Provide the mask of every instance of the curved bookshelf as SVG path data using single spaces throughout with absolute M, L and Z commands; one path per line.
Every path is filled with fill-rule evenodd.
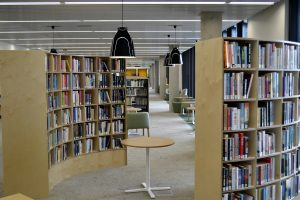
M 47 197 L 50 189 L 56 184 L 68 177 L 89 171 L 109 167 L 127 165 L 127 150 L 121 146 L 120 140 L 127 138 L 126 126 L 125 83 L 125 60 L 112 60 L 108 58 L 75 56 L 53 54 L 49 54 L 39 51 L 1 51 L 1 68 L 5 66 L 1 72 L 1 82 L 4 89 L 0 92 L 6 97 L 3 101 L 3 114 L 8 117 L 3 119 L 4 169 L 4 194 L 8 195 L 14 193 L 21 192 L 33 198 Z M 117 105 L 111 103 L 117 101 Z M 25 91 L 24 88 L 31 88 Z

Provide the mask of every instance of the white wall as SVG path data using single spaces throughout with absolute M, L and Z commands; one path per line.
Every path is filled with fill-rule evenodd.
M 248 20 L 248 37 L 251 38 L 267 40 L 287 40 L 288 36 L 287 27 L 288 29 L 287 19 L 288 21 L 288 14 L 287 10 L 288 8 L 288 4 L 285 0 L 281 0 L 280 2 L 260 12 L 256 15 L 249 19 Z

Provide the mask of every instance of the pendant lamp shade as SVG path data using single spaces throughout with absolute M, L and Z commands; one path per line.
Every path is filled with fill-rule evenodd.
M 110 57 L 113 58 L 135 58 L 135 54 L 134 45 L 130 35 L 129 34 L 126 27 L 119 27 L 117 32 L 114 37 L 112 43 Z
M 50 51 L 50 53 L 58 54 L 56 53 L 58 53 L 56 49 L 54 47 L 54 30 L 56 26 L 51 26 L 52 32 L 52 47 Z
M 182 57 L 181 53 L 180 52 L 177 47 L 174 47 L 172 51 L 171 52 L 171 64 L 174 65 L 178 65 L 176 64 L 181 65 L 183 64 Z
M 165 56 L 164 62 L 164 66 L 172 66 L 171 63 L 171 58 L 170 53 L 166 53 L 168 54 Z

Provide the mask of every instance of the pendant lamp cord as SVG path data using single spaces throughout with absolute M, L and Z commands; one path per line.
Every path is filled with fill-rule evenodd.
M 123 26 L 123 0 L 122 1 L 122 28 Z
M 176 25 L 174 25 L 175 33 L 175 45 L 177 45 L 176 34 Z
M 52 47 L 54 50 L 54 30 L 55 26 L 51 26 L 52 30 Z

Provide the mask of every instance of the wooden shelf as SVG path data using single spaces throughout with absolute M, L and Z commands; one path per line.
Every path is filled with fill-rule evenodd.
M 298 120 L 299 96 L 300 87 L 298 83 L 300 79 L 300 69 L 259 69 L 260 63 L 263 60 L 258 58 L 261 54 L 260 48 L 268 42 L 273 43 L 272 41 L 261 41 L 253 39 L 237 38 L 215 38 L 197 42 L 195 46 L 196 68 L 195 76 L 196 106 L 196 110 L 197 116 L 196 120 L 195 149 L 195 199 L 222 199 L 223 193 L 239 192 L 248 194 L 256 198 L 257 192 L 270 185 L 276 185 L 276 200 L 281 198 L 280 182 L 295 176 L 298 172 L 292 174 L 281 178 L 281 171 L 282 167 L 289 167 L 282 161 L 287 153 L 295 154 L 298 147 L 294 146 L 300 143 L 296 135 L 300 128 L 300 121 Z M 236 190 L 222 191 L 223 185 L 223 167 L 228 169 L 228 171 L 235 167 L 239 168 L 250 165 L 252 172 L 251 187 Z M 234 112 L 227 107 L 234 107 L 235 111 L 243 109 L 245 105 L 249 106 L 249 118 L 247 115 L 247 121 L 250 128 L 239 130 L 223 130 L 224 124 L 228 123 L 228 115 L 224 117 L 224 103 L 228 112 Z M 223 161 L 223 150 L 227 154 L 229 150 L 223 145 L 229 145 L 238 141 L 234 136 L 243 137 L 247 137 L 248 156 L 253 155 L 245 159 L 240 159 L 228 161 Z M 223 68 L 231 65 L 231 61 L 237 56 L 227 56 L 230 54 L 229 45 L 234 48 L 238 45 L 242 48 L 250 49 L 247 44 L 251 45 L 250 63 L 252 68 Z M 258 157 L 257 149 L 260 144 L 257 140 L 263 129 L 275 142 L 274 147 L 275 153 Z M 262 163 L 267 164 L 272 161 L 272 163 L 275 180 L 261 185 L 256 185 L 257 180 L 257 168 Z M 284 85 L 284 77 L 285 73 L 292 77 L 294 88 L 291 89 L 293 96 L 281 96 L 273 98 L 258 98 L 259 93 L 272 94 L 283 94 L 288 85 Z M 287 124 L 283 124 L 283 114 L 285 114 L 283 104 L 286 102 L 291 102 L 293 106 L 293 117 L 297 120 Z M 294 131 L 292 140 L 294 147 L 282 152 L 283 135 L 283 131 Z M 259 127 L 258 120 L 270 113 L 273 113 L 270 121 L 266 123 L 275 124 L 271 126 Z M 278 83 L 273 80 L 268 80 L 269 88 L 259 87 L 262 74 L 265 77 L 278 77 Z M 224 94 L 229 95 L 237 94 L 242 95 L 246 91 L 248 92 L 250 99 L 224 99 Z M 282 41 L 274 42 L 276 48 L 287 48 L 290 43 Z M 239 89 L 231 90 L 235 85 L 228 84 L 229 80 L 240 85 Z M 300 43 L 293 43 L 296 48 L 298 60 L 299 59 Z M 260 114 L 267 109 L 267 105 L 274 109 L 266 114 Z M 252 82 L 251 88 L 243 88 L 245 83 L 250 83 L 250 78 Z M 235 124 L 239 119 L 239 114 L 233 114 Z M 283 129 L 287 126 L 292 126 L 295 128 L 290 130 Z M 230 76 L 224 75 L 224 74 L 230 72 Z M 286 62 L 295 63 L 287 59 Z M 273 76 L 272 72 L 279 72 Z M 241 118 L 241 123 L 244 123 L 243 118 Z M 291 52 L 295 52 L 292 48 Z M 282 65 L 278 62 L 278 66 Z
M 25 194 L 38 199 L 46 197 L 51 189 L 58 183 L 68 177 L 93 170 L 115 166 L 127 165 L 127 153 L 126 148 L 112 149 L 112 139 L 117 137 L 123 139 L 127 138 L 126 123 L 126 117 L 122 117 L 123 128 L 119 134 L 113 134 L 111 127 L 103 145 L 111 147 L 107 152 L 98 151 L 101 146 L 98 126 L 104 128 L 115 120 L 111 117 L 105 120 L 99 119 L 99 111 L 100 107 L 98 90 L 106 90 L 112 100 L 112 90 L 113 74 L 118 72 L 106 72 L 107 88 L 90 87 L 87 85 L 94 85 L 99 86 L 99 81 L 102 74 L 98 71 L 104 66 L 102 62 L 106 62 L 107 68 L 111 71 L 113 64 L 115 68 L 121 67 L 125 68 L 126 64 L 125 60 L 118 66 L 119 61 L 108 58 L 75 56 L 52 54 L 47 54 L 41 51 L 1 51 L 0 65 L 6 65 L 5 69 L 1 71 L 1 86 L 7 88 L 3 93 L 6 97 L 4 108 L 11 108 L 13 112 L 3 109 L 3 113 L 9 117 L 3 120 L 4 148 L 4 195 L 21 191 Z M 73 104 L 74 91 L 83 91 L 83 104 L 78 106 Z M 62 89 L 64 85 L 72 85 L 73 74 L 77 75 L 80 88 L 72 88 Z M 105 108 L 112 115 L 112 105 L 121 106 L 126 110 L 125 97 L 120 97 L 125 102 L 121 104 L 107 103 Z M 73 121 L 73 108 L 79 108 L 82 114 L 79 118 L 84 120 L 77 122 Z M 78 143 L 82 142 L 82 152 L 81 156 L 75 156 L 75 147 Z M 81 69 L 77 72 L 72 71 L 74 66 L 73 59 L 77 59 L 80 64 Z M 74 138 L 74 133 L 79 130 L 84 137 Z M 68 137 L 68 141 L 61 141 L 56 145 L 58 134 L 60 134 L 61 140 Z M 92 104 L 84 104 L 86 97 L 91 98 Z M 54 119 L 58 125 L 47 129 L 47 124 L 54 124 Z M 64 66 L 72 70 L 70 72 L 62 70 Z M 92 75 L 93 79 L 85 79 L 85 75 Z M 16 93 L 22 97 L 31 97 L 29 98 L 16 98 Z M 92 130 L 96 135 L 86 135 Z M 45 73 L 45 60 L 47 60 L 46 68 L 48 72 Z M 125 87 L 115 87 L 114 89 L 125 89 Z M 85 120 L 92 116 L 94 120 Z M 70 79 L 67 84 L 66 74 Z M 68 106 L 61 105 L 66 101 Z M 65 92 L 69 92 L 67 96 L 63 96 Z M 86 59 L 91 59 L 91 62 L 86 62 Z M 125 78 L 125 72 L 120 73 Z M 26 91 L 22 88 L 31 88 Z M 52 89 L 55 84 L 57 89 Z M 64 110 L 69 110 L 69 115 Z M 70 120 L 69 124 L 63 123 Z M 14 77 L 11 79 L 2 77 Z M 53 105 L 59 106 L 53 109 Z M 23 158 L 21 163 L 19 157 Z M 16 120 L 19 126 L 15 125 Z M 93 112 L 88 109 L 93 108 Z M 64 65 L 61 63 L 69 63 Z

